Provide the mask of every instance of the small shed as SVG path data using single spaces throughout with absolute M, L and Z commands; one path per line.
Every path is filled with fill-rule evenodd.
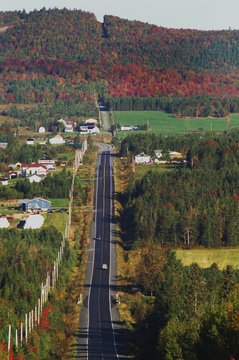
M 40 127 L 38 132 L 41 133 L 45 133 L 45 128 L 44 127 Z
M 3 186 L 8 185 L 8 177 L 2 177 L 1 180 L 1 182 Z
M 32 138 L 28 138 L 27 141 L 27 145 L 34 145 L 34 139 Z

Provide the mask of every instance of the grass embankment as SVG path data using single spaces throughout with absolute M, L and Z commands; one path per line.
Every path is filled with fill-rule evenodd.
M 176 250 L 176 254 L 179 259 L 181 259 L 184 266 L 188 266 L 193 263 L 197 263 L 200 267 L 204 268 L 208 268 L 214 263 L 216 263 L 219 269 L 224 269 L 228 265 L 230 265 L 237 269 L 239 268 L 239 248 L 234 249 L 204 249 L 182 250 L 183 249 Z
M 162 111 L 113 111 L 114 122 L 123 125 L 144 125 L 148 123 L 149 127 L 149 131 L 140 131 L 143 132 L 159 134 L 169 134 L 169 135 L 186 133 L 194 131 L 200 132 L 209 131 L 222 131 L 239 127 L 239 114 L 230 114 L 230 122 L 228 125 L 228 120 L 225 118 L 189 118 L 183 119 L 176 118 L 173 114 L 169 114 Z M 121 138 L 132 132 L 126 131 L 117 131 L 117 137 Z

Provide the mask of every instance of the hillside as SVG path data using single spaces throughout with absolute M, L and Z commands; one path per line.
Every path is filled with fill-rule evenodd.
M 183 30 L 169 29 L 151 25 L 137 21 L 131 21 L 112 16 L 105 16 L 103 25 L 97 21 L 94 14 L 78 10 L 56 9 L 48 10 L 44 9 L 31 12 L 0 12 L 0 28 L 4 29 L 0 34 L 1 43 L 0 48 L 0 77 L 1 81 L 0 98 L 1 102 L 20 102 L 16 98 L 16 90 L 12 83 L 21 84 L 25 79 L 29 80 L 43 78 L 66 79 L 75 86 L 98 82 L 96 88 L 99 95 L 104 96 L 108 94 L 115 97 L 149 97 L 187 97 L 209 95 L 215 97 L 237 97 L 239 93 L 239 31 L 213 31 Z M 49 85 L 34 83 L 31 96 L 24 94 L 30 98 L 24 102 L 39 102 L 52 101 L 59 97 L 60 89 L 57 96 L 49 99 L 43 96 L 44 91 Z M 72 94 L 72 85 L 66 86 L 68 95 L 64 94 L 63 98 L 75 98 Z

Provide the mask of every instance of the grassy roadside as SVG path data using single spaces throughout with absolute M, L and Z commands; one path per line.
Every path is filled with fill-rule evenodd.
M 68 348 L 73 356 L 76 356 L 72 353 L 76 340 L 75 335 L 78 329 L 81 306 L 76 304 L 84 288 L 85 274 L 88 258 L 87 248 L 90 240 L 89 236 L 90 232 L 90 226 L 93 220 L 94 183 L 91 181 L 85 181 L 85 179 L 93 177 L 95 172 L 95 167 L 98 150 L 95 146 L 92 150 L 88 150 L 84 157 L 83 165 L 78 170 L 75 181 L 74 200 L 72 210 L 72 221 L 70 231 L 70 246 L 75 248 L 77 252 L 77 262 L 71 274 L 70 286 L 71 286 L 70 292 L 74 300 L 75 307 L 73 317 L 71 320 L 73 330 Z M 69 353 L 61 359 L 69 359 Z

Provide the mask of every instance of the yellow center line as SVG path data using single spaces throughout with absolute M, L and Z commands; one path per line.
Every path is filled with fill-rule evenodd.
M 104 225 L 105 207 L 105 175 L 106 169 L 105 165 L 106 159 L 106 155 L 104 155 L 104 160 L 103 165 L 104 169 L 103 178 L 103 205 L 102 222 L 102 226 L 101 245 L 101 265 L 102 267 L 103 255 L 103 248 L 104 230 Z M 102 269 L 101 267 L 100 274 L 99 284 L 98 299 L 98 305 L 99 319 L 99 323 L 101 338 L 101 344 L 102 342 L 102 336 L 101 332 L 102 328 L 101 321 L 100 300 L 101 283 L 102 277 Z M 101 353 L 101 359 L 105 360 L 104 359 L 103 353 Z

